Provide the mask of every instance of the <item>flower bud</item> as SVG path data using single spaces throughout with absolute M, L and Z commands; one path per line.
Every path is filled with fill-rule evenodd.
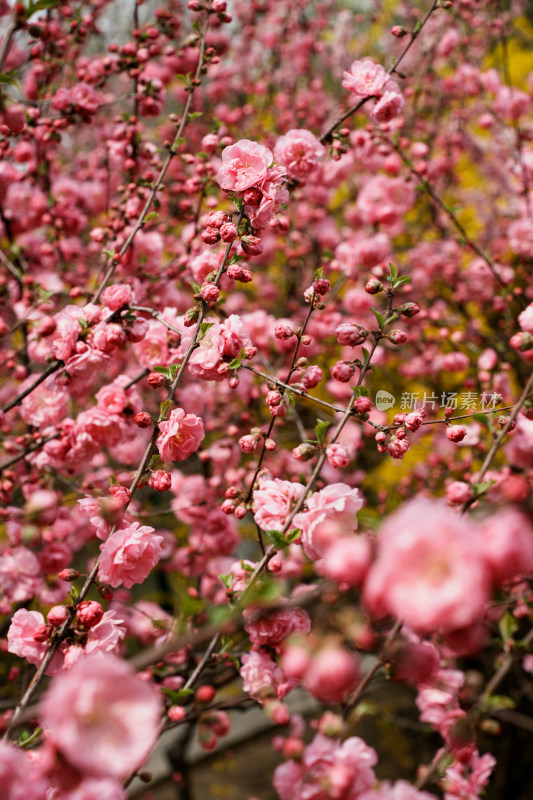
M 163 470 L 156 470 L 151 475 L 148 482 L 150 487 L 157 491 L 162 492 L 170 490 L 172 482 L 171 474 L 167 471 Z
M 365 287 L 365 291 L 369 294 L 374 295 L 380 293 L 384 288 L 383 284 L 376 278 L 372 278 L 367 281 Z
M 152 421 L 150 414 L 146 412 L 138 412 L 134 417 L 134 422 L 137 427 L 141 428 L 145 428 L 149 427 Z
M 151 372 L 148 376 L 147 381 L 149 385 L 153 388 L 158 388 L 164 385 L 166 379 L 163 374 L 156 372 Z
M 468 432 L 466 426 L 462 425 L 449 425 L 446 430 L 446 435 L 449 440 L 453 442 L 457 443 L 463 440 L 466 436 Z

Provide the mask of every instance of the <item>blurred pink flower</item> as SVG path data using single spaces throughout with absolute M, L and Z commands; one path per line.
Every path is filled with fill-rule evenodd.
M 136 675 L 129 664 L 107 653 L 83 657 L 67 672 L 53 680 L 41 703 L 40 710 L 41 723 L 49 740 L 72 767 L 89 776 L 121 779 L 141 765 L 157 740 L 162 710 L 161 702 L 154 687 Z
M 393 614 L 418 632 L 450 631 L 468 626 L 480 616 L 489 597 L 489 576 L 483 555 L 480 533 L 473 523 L 455 514 L 443 502 L 424 498 L 416 498 L 403 506 L 386 520 L 380 531 L 377 559 L 370 568 L 364 589 L 365 602 L 373 612 Z

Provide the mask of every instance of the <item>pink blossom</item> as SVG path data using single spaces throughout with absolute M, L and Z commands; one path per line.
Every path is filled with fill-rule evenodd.
M 479 532 L 471 522 L 458 516 L 440 501 L 418 498 L 405 504 L 387 519 L 381 528 L 377 559 L 371 567 L 364 588 L 365 602 L 376 613 L 391 613 L 414 629 L 421 632 L 450 631 L 468 626 L 480 616 L 488 599 L 489 584 Z
M 527 574 L 533 571 L 533 530 L 529 518 L 519 511 L 511 507 L 498 511 L 484 520 L 482 524 L 482 547 L 485 558 L 488 564 L 495 582 L 499 584 L 520 574 Z
M 37 428 L 58 424 L 68 414 L 68 392 L 60 384 L 55 374 L 48 378 L 22 400 L 20 413 L 25 422 Z M 23 383 L 21 390 L 33 382 L 34 376 Z
M 319 492 L 314 492 L 307 501 L 307 511 L 298 513 L 294 519 L 294 526 L 302 529 L 302 539 L 305 551 L 309 557 L 315 559 L 324 555 L 324 548 L 320 544 L 320 529 L 326 522 L 339 524 L 346 527 L 346 532 L 351 532 L 357 528 L 357 521 L 356 514 L 362 508 L 364 501 L 360 494 L 358 489 L 354 489 L 343 483 L 337 483 L 327 486 Z
M 505 454 L 509 462 L 516 467 L 529 467 L 533 465 L 533 421 L 520 414 L 516 417 L 516 427 L 511 435 L 510 440 L 505 446 Z
M 12 602 L 24 602 L 32 598 L 40 589 L 43 583 L 40 564 L 36 555 L 24 546 L 20 546 L 4 551 L 0 557 L 0 587 L 7 598 Z
M 448 502 L 452 505 L 461 505 L 471 499 L 473 495 L 472 488 L 469 484 L 462 481 L 452 481 L 446 488 L 446 495 Z
M 128 398 L 126 393 L 122 387 L 115 384 L 111 384 L 101 388 L 96 394 L 97 406 L 110 414 L 119 414 L 124 411 L 128 403 Z
M 204 556 L 213 557 L 232 554 L 240 540 L 235 520 L 227 515 L 220 509 L 215 508 L 204 517 L 198 527 L 194 527 L 189 536 L 189 545 Z
M 105 653 L 84 657 L 58 679 L 53 680 L 41 703 L 40 710 L 41 722 L 49 740 L 71 766 L 92 777 L 106 777 L 120 779 L 140 767 L 157 739 L 162 711 L 161 702 L 153 686 L 137 676 L 129 665 L 112 655 Z
M 374 121 L 380 124 L 389 122 L 399 114 L 405 104 L 405 101 L 397 84 L 393 81 L 389 81 L 381 97 L 375 105 L 372 111 L 372 117 Z
M 533 333 L 533 303 L 530 303 L 525 310 L 521 312 L 518 318 L 519 323 L 522 330 L 529 333 Z
M 398 780 L 393 786 L 387 781 L 382 782 L 377 789 L 366 791 L 358 796 L 358 800 L 435 800 L 435 796 L 424 791 L 418 790 L 411 784 L 403 780 Z
M 100 97 L 93 87 L 84 82 L 80 82 L 71 89 L 70 96 L 71 102 L 83 111 L 93 114 L 97 111 L 100 101 Z
M 163 537 L 154 533 L 154 528 L 140 525 L 135 521 L 131 525 L 117 531 L 101 545 L 101 555 L 98 576 L 101 581 L 115 587 L 123 584 L 127 589 L 135 584 L 142 583 L 159 560 Z
M 235 314 L 231 314 L 226 319 L 221 329 L 221 333 L 224 344 L 223 355 L 230 356 L 234 358 L 238 356 L 241 350 L 253 345 L 246 327 L 241 317 Z
M 345 447 L 339 444 L 333 444 L 328 446 L 326 451 L 328 460 L 332 467 L 337 469 L 345 467 L 349 464 L 350 459 L 347 451 Z
M 381 96 L 383 88 L 389 79 L 387 72 L 381 64 L 375 63 L 370 57 L 362 60 L 357 60 L 352 63 L 350 70 L 343 73 L 342 86 L 347 89 L 356 96 L 361 97 Z
M 26 754 L 5 742 L 0 742 L 0 782 L 3 800 L 44 800 L 48 795 L 48 783 L 39 773 L 38 768 Z
M 48 648 L 47 641 L 38 641 L 34 639 L 33 635 L 36 629 L 45 623 L 44 617 L 40 612 L 23 609 L 19 609 L 14 614 L 12 618 L 10 627 L 7 634 L 8 647 L 8 651 L 26 659 L 31 664 L 38 666 L 41 662 Z
M 253 492 L 254 509 L 254 518 L 257 524 L 264 530 L 271 530 L 282 531 L 293 506 L 305 491 L 305 487 L 298 483 L 285 481 L 276 478 L 271 480 L 265 479 L 259 479 L 259 489 Z
M 134 294 L 132 288 L 126 284 L 114 284 L 107 287 L 102 294 L 101 299 L 103 304 L 107 306 L 112 311 L 116 311 L 122 307 L 130 305 L 134 299 Z
M 222 153 L 222 162 L 218 175 L 218 182 L 223 190 L 240 192 L 257 184 L 267 176 L 267 171 L 273 160 L 272 152 L 262 145 L 247 139 L 243 139 L 232 145 L 225 148 Z
M 296 681 L 287 679 L 282 670 L 269 656 L 261 651 L 253 650 L 242 657 L 240 673 L 243 680 L 243 690 L 256 699 L 263 700 L 267 697 L 276 696 L 279 700 L 286 696 L 296 685 Z
M 354 535 L 352 536 L 342 536 L 334 540 L 325 551 L 323 559 L 317 563 L 317 571 L 321 574 L 338 582 L 352 586 L 360 586 L 368 570 L 371 560 L 371 548 L 368 539 L 362 535 Z
M 277 166 L 269 169 L 266 178 L 259 183 L 259 200 L 255 203 L 245 203 L 244 210 L 253 228 L 258 229 L 266 228 L 273 216 L 289 198 L 288 190 L 283 185 L 286 174 L 284 167 Z M 241 243 L 245 252 L 251 255 L 260 254 L 263 245 L 257 237 L 243 237 Z
M 202 419 L 194 414 L 186 414 L 182 408 L 174 408 L 171 413 L 169 419 L 159 424 L 160 433 L 156 442 L 161 457 L 164 462 L 181 461 L 187 458 L 192 454 L 197 451 L 205 435 Z
M 226 342 L 222 334 L 224 329 L 218 323 L 214 323 L 207 331 L 200 341 L 200 345 L 193 353 L 189 361 L 189 372 L 199 379 L 208 381 L 212 380 L 219 381 L 224 378 L 218 371 L 226 345 Z M 228 331 L 228 343 L 231 347 L 232 336 L 230 331 Z M 182 345 L 185 346 L 186 338 L 182 339 Z
M 377 763 L 377 753 L 358 737 L 347 738 L 342 744 L 331 738 L 319 733 L 305 749 L 300 762 L 289 761 L 277 767 L 274 774 L 273 784 L 281 800 L 302 800 L 307 797 L 311 800 L 327 800 L 331 798 L 338 800 L 356 800 L 362 792 L 371 788 L 376 780 L 372 767 Z
M 256 620 L 247 622 L 244 628 L 250 636 L 250 640 L 255 647 L 268 646 L 278 649 L 282 643 L 290 634 L 297 633 L 308 634 L 311 628 L 311 622 L 308 614 L 301 608 L 291 608 L 272 612 L 263 616 Z
M 312 133 L 305 129 L 292 129 L 277 140 L 274 150 L 274 159 L 286 168 L 288 177 L 303 183 L 316 171 L 320 163 L 325 159 L 326 149 Z
M 324 647 L 313 656 L 303 678 L 303 685 L 312 695 L 324 702 L 343 702 L 359 681 L 360 673 L 358 661 L 355 656 L 341 647 L 332 644 Z
M 127 800 L 127 794 L 121 783 L 117 780 L 110 778 L 98 778 L 88 777 L 82 779 L 81 783 L 74 789 L 61 794 L 58 800 Z
M 475 750 L 469 760 L 458 759 L 446 769 L 444 778 L 445 800 L 477 800 L 480 794 L 487 785 L 490 776 L 496 764 L 496 760 L 492 755 L 487 753 L 482 756 Z

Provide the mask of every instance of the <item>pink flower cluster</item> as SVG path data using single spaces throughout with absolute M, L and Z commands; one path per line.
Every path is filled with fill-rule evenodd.
M 300 761 L 290 760 L 276 768 L 273 781 L 274 786 L 281 800 L 301 800 L 305 797 L 314 798 L 318 800 L 358 800 L 364 792 L 372 788 L 376 780 L 373 768 L 377 762 L 377 753 L 361 739 L 357 737 L 348 738 L 343 743 L 319 733 L 304 750 Z

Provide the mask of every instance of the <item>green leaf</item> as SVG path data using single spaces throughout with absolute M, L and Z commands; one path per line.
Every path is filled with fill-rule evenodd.
M 234 358 L 228 365 L 228 369 L 233 370 L 239 368 L 242 364 L 241 360 L 238 358 Z
M 190 121 L 202 116 L 203 116 L 203 112 L 199 111 L 194 111 L 196 112 L 190 112 L 188 115 L 188 120 Z
M 392 284 L 392 288 L 396 288 L 402 285 L 406 284 L 410 284 L 412 281 L 410 277 L 408 276 L 399 276 Z
M 397 267 L 393 264 L 389 262 L 390 276 L 386 279 L 391 283 L 394 281 L 398 278 L 398 271 Z
M 144 219 L 145 222 L 158 218 L 159 216 L 158 212 L 154 211 L 152 211 L 148 213 Z
M 213 326 L 214 322 L 202 322 L 200 326 L 199 339 L 203 339 L 207 333 L 209 329 Z
M 498 623 L 499 630 L 505 647 L 509 648 L 509 643 L 513 638 L 514 633 L 516 632 L 519 626 L 518 622 L 514 616 L 510 612 L 506 612 L 500 619 Z
M 109 485 L 111 486 L 115 485 L 119 485 L 119 482 L 114 474 L 110 474 L 109 477 Z
M 286 535 L 286 540 L 288 544 L 290 544 L 294 542 L 300 538 L 302 533 L 300 529 L 291 529 Z
M 281 532 L 274 530 L 270 530 L 265 532 L 267 536 L 278 550 L 285 548 L 289 544 Z
M 231 589 L 232 587 L 234 577 L 232 573 L 227 573 L 229 574 L 219 574 L 218 577 L 222 582 L 226 589 Z
M 483 482 L 474 483 L 472 487 L 474 495 L 477 498 L 486 493 L 496 482 L 495 480 L 491 480 Z
M 382 314 L 372 307 L 370 309 L 374 314 L 378 323 L 379 328 L 382 329 L 384 325 L 385 318 Z
M 320 267 L 315 270 L 315 280 L 319 280 L 319 279 L 323 278 L 324 272 L 324 271 L 323 267 Z
M 168 410 L 172 405 L 172 401 L 170 400 L 166 400 L 161 403 L 160 410 L 159 422 L 164 421 L 167 419 L 166 414 Z
M 413 35 L 419 34 L 418 33 L 422 27 L 422 21 L 420 20 L 418 20 L 413 30 Z
M 480 711 L 484 712 L 491 711 L 495 711 L 499 709 L 511 709 L 515 707 L 516 703 L 509 697 L 505 695 L 491 695 L 482 702 L 479 708 Z
M 10 73 L 0 73 L 0 84 L 4 84 L 14 86 L 20 89 L 21 87 L 20 83 L 14 75 Z
M 60 0 L 30 0 L 27 11 L 26 18 L 39 11 L 54 8 L 60 4 Z
M 163 366 L 155 366 L 151 368 L 151 372 L 156 372 L 162 374 L 168 379 L 170 375 L 168 368 Z
M 474 420 L 483 426 L 489 429 L 491 428 L 490 418 L 486 414 L 480 413 L 476 413 L 472 415 L 472 419 Z
M 192 289 L 193 289 L 195 293 L 199 293 L 201 292 L 201 288 L 197 283 L 193 282 L 191 282 L 190 285 Z
M 317 424 L 315 427 L 315 432 L 319 445 L 323 444 L 324 439 L 327 429 L 331 426 L 332 422 L 322 420 L 317 418 Z
M 186 700 L 194 694 L 194 690 L 188 689 L 172 690 L 166 687 L 162 686 L 160 687 L 162 692 L 166 695 L 172 700 L 174 704 L 182 705 Z
M 231 606 L 227 605 L 219 605 L 209 609 L 209 623 L 214 627 L 219 627 L 232 617 L 234 612 Z
M 369 391 L 367 387 L 363 386 L 354 386 L 356 387 L 351 387 L 354 393 L 355 397 L 359 397 L 363 396 L 368 397 L 369 395 Z M 363 351 L 365 355 L 365 360 L 367 360 L 369 354 L 365 349 Z

